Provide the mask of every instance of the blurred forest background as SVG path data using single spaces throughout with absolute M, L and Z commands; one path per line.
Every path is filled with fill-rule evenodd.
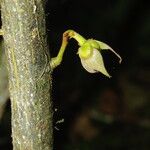
M 87 38 L 93 38 L 107 43 L 117 52 L 122 56 L 123 60 L 121 65 L 118 64 L 118 60 L 114 54 L 108 51 L 104 51 L 103 54 L 105 65 L 112 78 L 110 79 L 100 74 L 90 74 L 82 68 L 79 57 L 76 54 L 78 47 L 77 43 L 73 40 L 71 40 L 65 54 L 63 62 L 53 73 L 53 93 L 52 93 L 55 111 L 54 116 L 54 149 L 57 150 L 118 150 L 150 150 L 150 73 L 150 25 L 150 9 L 147 0 L 94 0 L 90 1 L 84 0 L 47 0 L 46 9 L 47 31 L 48 41 L 50 49 L 51 57 L 56 56 L 60 46 L 63 32 L 68 29 L 73 29 L 82 35 Z M 12 150 L 11 142 L 10 107 L 10 102 L 7 87 L 7 74 L 3 65 L 5 61 L 3 54 L 2 48 L 0 48 L 0 150 Z M 64 118 L 64 123 L 59 124 L 58 121 Z

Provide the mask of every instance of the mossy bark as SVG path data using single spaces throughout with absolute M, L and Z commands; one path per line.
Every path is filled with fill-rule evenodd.
M 4 44 L 7 58 L 8 62 L 9 84 L 10 97 L 11 101 L 12 121 L 12 128 L 13 150 L 52 150 L 53 141 L 52 120 L 53 113 L 52 111 L 51 88 L 51 75 L 48 69 L 50 57 L 48 54 L 48 48 L 46 40 L 45 21 L 44 0 L 2 0 L 1 4 L 2 18 L 2 25 L 4 33 Z

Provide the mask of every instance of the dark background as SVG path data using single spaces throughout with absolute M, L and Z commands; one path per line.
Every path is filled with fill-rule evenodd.
M 90 1 L 86 0 L 48 0 L 46 6 L 47 33 L 51 56 L 52 57 L 56 56 L 61 44 L 62 36 L 63 32 L 68 29 L 72 29 L 87 38 L 93 38 L 107 43 L 117 52 L 122 56 L 123 60 L 121 65 L 118 64 L 118 60 L 114 54 L 108 51 L 104 51 L 102 54 L 104 58 L 106 68 L 113 77 L 110 79 L 99 73 L 95 74 L 90 74 L 84 70 L 77 55 L 78 45 L 74 40 L 71 40 L 66 50 L 62 64 L 57 68 L 55 70 L 53 74 L 53 99 L 55 112 L 54 115 L 54 149 L 61 150 L 140 150 L 149 150 L 150 146 L 149 142 L 150 136 L 150 94 L 149 90 L 150 80 L 150 70 L 149 66 L 150 60 L 150 9 L 147 1 L 141 0 L 94 0 Z M 0 124 L 0 135 L 4 142 L 0 142 L 0 150 L 11 150 L 10 127 L 10 104 L 8 103 L 5 114 Z M 64 123 L 57 124 L 57 120 L 65 119 Z

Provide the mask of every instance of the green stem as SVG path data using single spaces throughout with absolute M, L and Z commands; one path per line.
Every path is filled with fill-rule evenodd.
M 56 68 L 57 66 L 61 64 L 63 57 L 63 55 L 67 46 L 68 42 L 68 34 L 64 33 L 63 35 L 62 44 L 57 56 L 51 59 L 50 64 L 50 66 L 52 70 Z
M 69 37 L 72 38 L 73 38 L 78 42 L 79 46 L 81 46 L 85 43 L 86 39 L 82 36 L 73 30 L 68 30 L 64 33 L 68 33 Z
M 68 42 L 69 39 L 73 38 L 77 41 L 80 46 L 82 46 L 86 40 L 86 39 L 76 32 L 72 30 L 68 30 L 63 33 L 63 37 L 61 47 L 59 51 L 57 56 L 53 58 L 52 59 L 50 63 L 50 66 L 53 71 L 57 66 L 61 64 L 65 50 L 67 46 Z

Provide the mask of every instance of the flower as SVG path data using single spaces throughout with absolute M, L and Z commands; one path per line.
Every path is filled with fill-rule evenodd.
M 107 71 L 104 64 L 103 58 L 101 54 L 102 49 L 103 50 L 107 50 L 105 49 L 112 51 L 120 60 L 119 62 L 121 63 L 122 60 L 120 56 L 109 46 L 107 44 L 100 41 L 98 41 L 93 39 L 89 39 L 87 40 L 79 47 L 78 52 L 80 59 L 81 59 L 81 63 L 84 69 L 86 69 L 89 73 L 93 73 L 100 72 L 106 76 L 110 78 L 111 77 Z
M 119 54 L 116 53 L 110 46 L 103 42 L 97 40 L 91 39 L 86 39 L 82 36 L 73 30 L 68 30 L 63 33 L 63 35 L 62 44 L 60 48 L 59 52 L 57 56 L 53 58 L 52 59 L 50 62 L 50 68 L 53 70 L 59 65 L 61 64 L 66 47 L 68 43 L 68 40 L 72 38 L 76 40 L 77 41 L 79 46 L 78 52 L 79 58 L 80 56 L 82 66 L 89 72 L 92 73 L 100 72 L 106 76 L 110 78 L 111 77 L 107 71 L 104 64 L 103 58 L 101 54 L 101 51 L 104 50 L 109 50 L 115 54 L 119 59 L 119 63 L 121 63 L 122 59 Z

